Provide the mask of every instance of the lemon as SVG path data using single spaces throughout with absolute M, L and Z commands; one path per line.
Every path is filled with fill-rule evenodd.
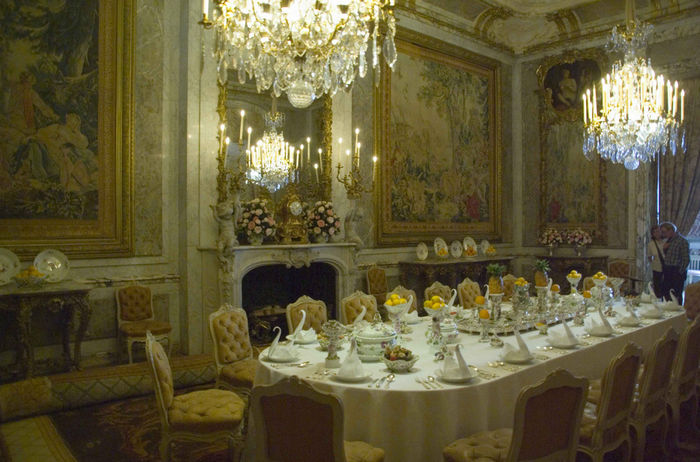
M 423 305 L 425 307 L 423 308 L 428 308 L 432 307 L 432 304 L 430 300 L 426 300 Z
M 584 298 L 591 298 L 592 296 L 590 292 L 591 291 L 584 291 L 582 295 L 583 295 Z
M 432 309 L 438 309 L 442 307 L 441 303 L 437 302 L 432 304 Z
M 402 298 L 400 300 L 399 298 L 399 303 L 402 304 L 406 303 L 407 301 L 406 299 Z
M 386 299 L 385 305 L 390 306 L 394 306 L 393 300 L 391 299 L 387 300 Z
M 558 284 L 554 284 L 551 288 L 551 291 L 555 292 L 559 292 L 560 290 L 560 286 Z
M 393 294 L 389 297 L 393 300 L 399 299 L 400 298 L 398 294 Z
M 476 297 L 475 296 L 474 302 L 478 305 L 484 305 L 486 302 L 486 298 L 480 295 Z
M 435 295 L 431 298 L 431 300 L 433 303 L 437 302 L 441 302 L 442 300 L 441 296 Z
M 490 319 L 490 315 L 487 309 L 482 309 L 479 311 L 479 315 L 480 319 L 482 319 L 486 320 Z

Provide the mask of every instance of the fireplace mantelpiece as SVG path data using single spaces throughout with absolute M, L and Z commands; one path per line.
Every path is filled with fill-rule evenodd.
M 241 246 L 236 247 L 230 258 L 220 260 L 220 303 L 229 303 L 235 306 L 242 306 L 242 286 L 243 276 L 253 269 L 262 266 L 283 264 L 288 268 L 300 268 L 304 266 L 308 266 L 313 262 L 322 262 L 333 266 L 337 274 L 336 306 L 340 305 L 340 300 L 351 291 L 350 279 L 358 271 L 355 262 L 355 244 L 349 243 L 329 243 L 325 244 Z

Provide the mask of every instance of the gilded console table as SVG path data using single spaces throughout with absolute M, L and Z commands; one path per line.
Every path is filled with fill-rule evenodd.
M 52 284 L 47 283 L 38 288 L 19 288 L 13 283 L 0 287 L 0 311 L 10 311 L 16 314 L 19 338 L 17 356 L 17 365 L 23 368 L 27 377 L 33 376 L 34 354 L 32 342 L 32 315 L 34 311 L 44 309 L 56 313 L 60 313 L 64 359 L 68 370 L 81 369 L 81 343 L 85 335 L 92 312 L 88 297 L 91 287 L 86 285 L 70 281 L 64 281 Z M 79 317 L 79 324 L 75 335 L 74 359 L 70 355 L 70 331 L 74 312 Z
M 457 259 L 451 258 L 442 259 L 438 258 L 427 259 L 422 261 L 399 262 L 400 278 L 401 285 L 415 290 L 419 300 L 423 301 L 425 289 L 437 281 L 456 289 L 458 284 L 467 277 L 481 285 L 487 283 L 486 266 L 493 263 L 498 263 L 504 265 L 510 269 L 510 264 L 514 257 L 505 256 L 487 257 L 478 256 L 471 259 L 461 258 Z

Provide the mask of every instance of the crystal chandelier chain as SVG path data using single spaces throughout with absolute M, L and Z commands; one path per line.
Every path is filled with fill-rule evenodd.
M 250 77 L 254 78 L 259 92 L 271 87 L 277 97 L 286 92 L 291 103 L 297 107 L 307 107 L 316 98 L 325 93 L 333 95 L 340 89 L 350 86 L 359 72 L 361 78 L 366 76 L 368 47 L 372 67 L 379 73 L 379 55 L 383 53 L 388 66 L 393 67 L 397 56 L 394 41 L 396 27 L 392 9 L 395 0 L 217 0 L 212 24 L 205 18 L 203 22 L 214 27 L 216 34 L 215 55 L 218 61 L 220 75 L 225 76 L 228 66 L 237 70 L 239 82 L 243 83 Z
M 650 25 L 634 19 L 634 5 L 632 0 L 627 0 L 627 27 L 625 31 L 614 27 L 609 45 L 610 50 L 624 52 L 624 63 L 619 61 L 613 65 L 612 72 L 602 79 L 598 91 L 595 85 L 583 95 L 584 140 L 583 153 L 591 160 L 597 151 L 602 157 L 615 163 L 623 163 L 627 169 L 634 170 L 643 162 L 651 162 L 659 152 L 664 154 L 668 151 L 675 155 L 678 149 L 685 150 L 685 133 L 683 129 L 685 92 L 678 89 L 678 82 L 672 83 L 661 75 L 656 75 L 650 61 L 638 56 L 639 51 L 645 47 L 652 30 Z M 600 98 L 601 111 L 597 110 Z

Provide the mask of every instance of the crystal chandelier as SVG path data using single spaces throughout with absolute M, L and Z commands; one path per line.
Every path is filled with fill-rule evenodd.
M 370 59 L 372 67 L 379 73 L 379 55 L 383 52 L 387 64 L 393 68 L 397 55 L 394 40 L 396 26 L 392 8 L 395 0 L 216 0 L 212 23 L 207 18 L 209 0 L 204 0 L 204 17 L 201 24 L 216 29 L 215 53 L 221 75 L 230 66 L 238 71 L 238 80 L 243 84 L 248 76 L 254 78 L 259 92 L 272 87 L 276 97 L 286 92 L 291 103 L 298 108 L 308 107 L 314 99 L 325 93 L 334 95 L 338 89 L 351 86 L 357 73 L 363 78 L 367 71 L 368 43 L 371 37 Z
M 298 150 L 286 143 L 283 134 L 278 132 L 284 125 L 284 114 L 277 112 L 275 99 L 273 96 L 273 104 L 271 112 L 264 115 L 266 129 L 262 138 L 254 145 L 250 147 L 250 138 L 251 128 L 248 129 L 248 147 L 246 151 L 247 165 L 246 175 L 249 180 L 266 188 L 271 192 L 277 191 L 287 183 L 292 173 L 299 154 Z
M 592 159 L 596 151 L 604 158 L 616 163 L 623 163 L 627 169 L 634 170 L 643 162 L 652 161 L 658 152 L 664 154 L 668 151 L 675 155 L 678 148 L 685 151 L 685 134 L 683 129 L 685 92 L 681 90 L 679 95 L 678 82 L 672 84 L 661 75 L 656 75 L 651 66 L 651 62 L 637 55 L 646 46 L 652 27 L 644 22 L 634 20 L 634 0 L 626 0 L 627 26 L 625 31 L 618 30 L 617 26 L 613 28 L 609 46 L 612 51 L 624 51 L 624 63 L 618 61 L 613 65 L 612 72 L 601 80 L 601 111 L 599 112 L 595 85 L 583 95 L 584 140 L 583 151 L 588 159 Z

